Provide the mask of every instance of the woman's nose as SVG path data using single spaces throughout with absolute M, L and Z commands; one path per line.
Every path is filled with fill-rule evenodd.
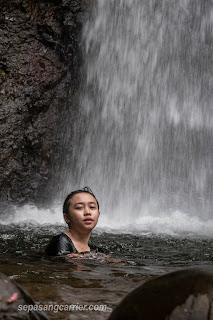
M 91 215 L 91 211 L 89 207 L 85 207 L 85 215 Z

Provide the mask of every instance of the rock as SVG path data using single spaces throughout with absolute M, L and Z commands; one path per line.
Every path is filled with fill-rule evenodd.
M 0 273 L 0 286 L 1 290 L 0 295 L 0 319 L 29 320 L 29 319 L 46 320 L 50 319 L 41 311 L 33 311 L 32 309 L 35 303 L 31 296 L 19 285 L 14 281 L 10 279 L 4 274 Z M 24 306 L 30 307 L 32 311 L 28 312 L 24 311 Z
M 213 319 L 213 305 L 212 301 L 213 295 L 213 271 L 212 267 L 199 267 L 197 268 L 190 268 L 167 274 L 156 278 L 145 283 L 127 295 L 114 310 L 108 319 L 109 320 L 129 320 L 133 319 L 166 320 L 209 320 Z
M 41 199 L 46 197 L 47 182 L 54 173 L 53 162 L 53 156 L 57 156 L 55 146 L 59 144 L 59 132 L 61 128 L 61 119 L 67 111 L 66 103 L 70 95 L 74 95 L 79 85 L 79 68 L 81 64 L 80 35 L 89 2 L 88 0 L 53 0 L 47 1 L 41 0 L 37 1 L 31 0 L 18 0 L 14 1 L 0 1 L 0 8 L 0 129 L 1 160 L 0 165 L 0 202 L 13 201 L 17 204 Z M 74 103 L 68 107 L 74 109 L 78 107 Z M 45 172 L 42 164 L 46 163 Z

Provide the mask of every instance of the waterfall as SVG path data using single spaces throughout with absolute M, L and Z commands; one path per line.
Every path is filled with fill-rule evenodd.
M 1 211 L 1 224 L 10 225 L 14 223 L 24 225 L 31 224 L 53 226 L 54 231 L 63 227 L 62 202 L 70 191 L 87 185 L 91 187 L 99 201 L 101 213 L 98 226 L 105 231 L 131 233 L 162 233 L 176 235 L 199 235 L 212 237 L 213 225 L 212 211 L 213 171 L 212 161 L 213 157 L 213 76 L 213 6 L 211 0 L 94 0 L 90 16 L 84 27 L 82 38 L 83 64 L 81 72 L 82 81 L 78 92 L 70 85 L 70 98 L 67 102 L 67 112 L 61 115 L 61 122 L 56 139 L 57 148 L 52 167 L 52 175 L 46 193 L 46 198 L 53 199 L 44 207 L 42 202 L 39 207 L 29 204 L 21 207 L 12 205 Z
M 212 42 L 213 28 L 213 9 L 210 1 L 183 0 L 96 0 L 90 17 L 84 27 L 83 37 L 85 62 L 83 70 L 85 77 L 81 94 L 79 111 L 73 124 L 75 133 L 73 139 L 74 146 L 69 166 L 66 171 L 67 181 L 62 193 L 68 192 L 76 187 L 90 186 L 100 201 L 103 213 L 108 220 L 116 219 L 128 223 L 135 223 L 140 216 L 147 215 L 158 217 L 178 211 L 192 217 L 198 217 L 205 220 L 212 216 L 213 168 L 212 164 L 213 154 L 213 110 L 212 103 L 213 67 Z

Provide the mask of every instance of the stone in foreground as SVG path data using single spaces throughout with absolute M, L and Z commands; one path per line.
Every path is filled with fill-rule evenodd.
M 35 305 L 35 302 L 29 294 L 19 285 L 14 281 L 10 279 L 4 274 L 0 273 L 0 319 L 21 320 L 30 320 L 34 319 L 39 320 L 49 320 L 45 313 L 41 311 L 32 311 L 28 312 L 24 311 L 19 311 L 20 306 L 25 306 L 23 305 L 31 306 Z
M 195 268 L 190 268 L 170 273 L 156 278 L 145 283 L 126 296 L 114 310 L 108 319 L 109 320 L 140 320 L 207 320 L 213 320 L 213 304 L 212 300 L 213 296 L 213 267 L 199 267 Z

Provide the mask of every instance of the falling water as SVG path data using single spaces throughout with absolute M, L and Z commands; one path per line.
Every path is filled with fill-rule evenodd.
M 67 175 L 71 171 L 64 193 L 75 187 L 89 185 L 100 199 L 104 214 L 109 219 L 117 217 L 118 221 L 135 222 L 140 217 L 147 215 L 155 217 L 173 213 L 177 211 L 192 216 L 208 219 L 212 214 L 213 166 L 213 107 L 212 103 L 213 89 L 213 51 L 213 9 L 210 1 L 186 0 L 96 0 L 90 18 L 84 28 L 83 39 L 85 46 L 85 62 L 84 71 L 86 75 L 85 84 L 82 90 L 79 113 L 74 124 L 75 132 L 71 166 L 67 168 Z

